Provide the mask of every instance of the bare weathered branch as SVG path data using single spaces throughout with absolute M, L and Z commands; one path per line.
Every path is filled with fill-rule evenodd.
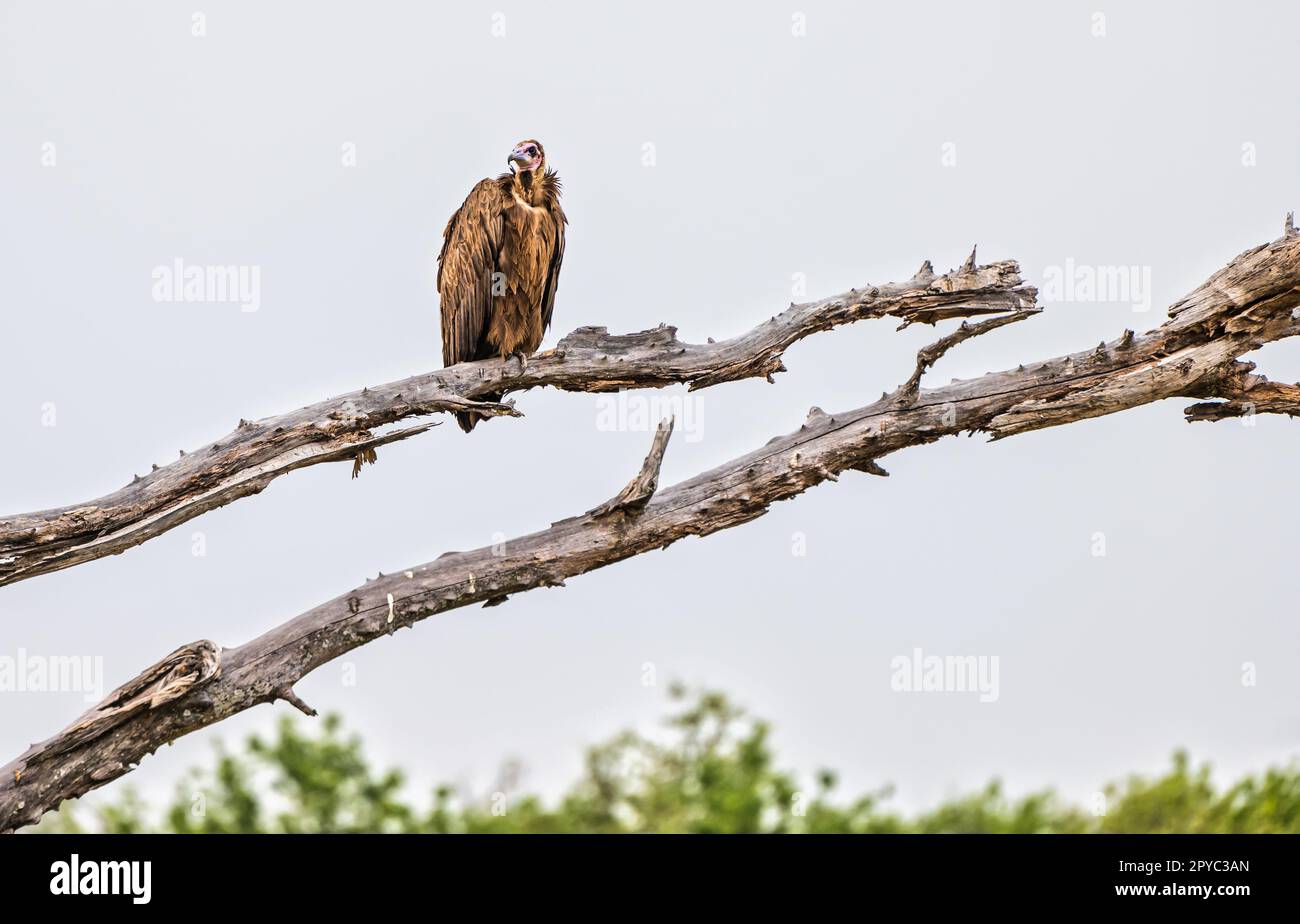
M 965 321 L 953 332 L 918 351 L 915 370 L 899 391 L 904 395 L 914 397 L 919 393 L 919 387 L 922 376 L 930 368 L 953 347 L 962 342 L 1005 325 L 1016 322 L 1040 313 L 1042 309 L 1033 308 L 1018 311 L 984 320 L 973 325 Z
M 1218 378 L 1205 382 L 1203 396 L 1224 399 L 1216 402 L 1200 403 L 1187 407 L 1184 412 L 1188 422 L 1209 421 L 1267 413 L 1300 416 L 1300 384 L 1293 385 L 1269 381 L 1265 376 L 1253 374 L 1254 362 L 1236 362 L 1224 370 Z
M 1171 321 L 1139 337 L 1129 331 L 1097 348 L 906 395 L 901 389 L 864 408 L 833 414 L 814 408 L 800 429 L 678 485 L 654 491 L 633 516 L 582 515 L 502 545 L 456 553 L 370 581 L 312 609 L 240 647 L 220 651 L 220 674 L 178 699 L 137 711 L 95 738 L 65 745 L 61 735 L 35 747 L 0 770 L 0 831 L 35 822 L 46 811 L 122 775 L 161 745 L 261 703 L 290 698 L 293 684 L 314 669 L 352 649 L 438 613 L 477 603 L 492 604 L 521 591 L 562 585 L 564 580 L 695 535 L 703 536 L 757 519 L 770 508 L 848 470 L 883 472 L 874 460 L 898 450 L 968 431 L 984 431 L 996 438 L 1112 413 L 1171 397 L 1212 397 L 1240 386 L 1238 357 L 1268 342 L 1300 333 L 1300 324 L 1291 314 L 1300 306 L 1300 235 L 1289 235 L 1242 254 L 1170 309 Z
M 854 321 L 892 316 L 907 324 L 1002 312 L 1033 306 L 1036 290 L 1023 284 L 1013 260 L 989 265 L 860 289 L 790 308 L 739 337 L 715 343 L 681 343 L 671 326 L 618 337 L 597 326 L 578 329 L 523 366 L 513 359 L 466 363 L 337 397 L 285 414 L 256 421 L 242 420 L 228 436 L 156 469 L 111 494 L 86 503 L 39 512 L 0 517 L 0 586 L 124 551 L 212 509 L 263 490 L 273 479 L 298 468 L 330 461 L 351 461 L 355 478 L 364 463 L 375 462 L 374 448 L 424 432 L 431 423 L 379 435 L 375 432 L 402 420 L 442 412 L 468 411 L 483 416 L 520 416 L 512 405 L 482 398 L 546 386 L 572 391 L 603 392 L 687 383 L 691 389 L 784 371 L 781 358 L 787 348 L 802 338 Z
M 280 699 L 285 701 L 301 712 L 309 717 L 314 717 L 318 715 L 317 711 L 304 702 L 295 692 L 291 686 L 285 686 L 276 691 L 275 699 Z
M 650 450 L 639 472 L 624 488 L 617 496 L 588 512 L 594 516 L 606 516 L 616 512 L 628 514 L 637 512 L 644 508 L 656 490 L 662 462 L 674 424 L 673 418 L 667 418 L 659 424 Z
M 134 715 L 155 709 L 195 690 L 220 674 L 221 651 L 212 641 L 202 640 L 179 648 L 116 689 L 45 745 L 35 746 L 23 757 L 28 764 L 52 758 L 75 748 L 82 747 L 105 735 Z

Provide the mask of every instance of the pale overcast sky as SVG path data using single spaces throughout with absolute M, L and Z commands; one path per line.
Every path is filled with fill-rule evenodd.
M 944 271 L 979 243 L 981 261 L 1016 257 L 1033 284 L 1066 267 L 1133 267 L 1150 278 L 1150 311 L 1120 300 L 1058 300 L 1040 317 L 961 346 L 931 373 L 938 383 L 1069 351 L 1162 321 L 1164 308 L 1242 250 L 1276 237 L 1300 197 L 1295 47 L 1300 7 L 1279 3 L 510 3 L 3 3 L 0 7 L 0 513 L 88 501 L 250 419 L 439 365 L 434 260 L 445 221 L 478 179 L 499 172 L 514 141 L 537 136 L 563 179 L 570 234 L 549 345 L 580 324 L 625 332 L 673 322 L 686 340 L 731 336 L 783 309 L 802 278 L 809 298 L 910 275 L 926 257 Z M 630 724 L 654 728 L 671 678 L 722 689 L 772 722 L 781 762 L 801 772 L 836 767 L 848 794 L 894 782 L 898 807 L 918 808 L 1001 775 L 1014 793 L 1051 784 L 1077 800 L 1128 771 L 1159 772 L 1178 746 L 1234 775 L 1300 755 L 1300 629 L 1293 608 L 1300 421 L 1186 425 L 1178 401 L 999 442 L 955 438 L 887 458 L 890 479 L 849 476 L 775 508 L 760 521 L 481 609 L 455 610 L 312 673 L 298 690 L 318 710 L 341 712 L 380 763 L 401 764 L 420 788 L 442 779 L 488 787 L 505 757 L 524 759 L 526 787 L 553 794 L 579 773 L 582 747 Z M 489 422 L 467 437 L 452 425 L 389 448 L 354 482 L 346 464 L 311 468 L 122 555 L 0 589 L 0 655 L 98 655 L 110 689 L 179 644 L 206 637 L 232 647 L 375 574 L 540 528 L 610 497 L 640 464 L 650 433 L 602 427 L 597 396 L 534 392 L 518 396 L 524 419 Z M 933 332 L 878 322 L 820 335 L 789 350 L 786 375 L 698 392 L 690 434 L 669 446 L 662 483 L 683 479 L 799 426 L 809 406 L 855 408 L 900 383 Z M 278 703 L 183 739 L 104 792 L 166 794 L 185 769 L 291 710 Z M 891 691 L 891 659 L 919 648 L 926 654 L 997 656 L 999 696 Z M 174 262 L 256 268 L 259 309 L 154 300 L 152 272 Z M 86 707 L 78 692 L 0 694 L 0 763 L 54 732 Z M 1261 354 L 1262 372 L 1290 382 L 1300 373 L 1300 347 L 1280 344 Z

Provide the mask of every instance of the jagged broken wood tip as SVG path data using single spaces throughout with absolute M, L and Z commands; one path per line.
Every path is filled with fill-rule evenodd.
M 640 510 L 648 503 L 657 488 L 658 478 L 667 445 L 675 424 L 675 418 L 670 417 L 660 421 L 650 450 L 643 463 L 640 471 L 615 498 L 587 512 L 590 517 L 601 517 L 616 512 L 628 513 Z

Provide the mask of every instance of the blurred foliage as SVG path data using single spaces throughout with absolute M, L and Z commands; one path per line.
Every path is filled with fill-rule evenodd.
M 1219 792 L 1211 782 L 1209 765 L 1193 767 L 1184 753 L 1176 753 L 1171 770 L 1154 780 L 1136 776 L 1106 787 L 1104 815 L 1065 804 L 1051 790 L 1010 799 L 996 780 L 978 791 L 908 819 L 884 807 L 888 788 L 847 800 L 835 799 L 836 777 L 830 770 L 818 773 L 810 789 L 801 788 L 792 774 L 776 769 L 767 723 L 747 716 L 719 692 L 691 694 L 676 686 L 670 693 L 681 709 L 669 719 L 667 740 L 655 740 L 629 730 L 587 751 L 584 774 L 554 806 L 533 795 L 515 795 L 520 768 L 508 763 L 492 795 L 482 798 L 441 785 L 423 809 L 404 798 L 404 776 L 399 770 L 374 771 L 366 760 L 359 737 L 344 737 L 339 716 L 328 716 L 307 735 L 293 719 L 283 719 L 273 740 L 251 737 L 243 754 L 235 755 L 218 746 L 213 768 L 193 771 L 178 783 L 171 804 L 158 816 L 129 787 L 114 802 L 91 805 L 92 820 L 84 825 L 71 802 L 29 831 L 71 831 L 212 833 L 353 832 L 513 833 L 517 832 L 812 833 L 1300 832 L 1300 767 L 1270 769 Z

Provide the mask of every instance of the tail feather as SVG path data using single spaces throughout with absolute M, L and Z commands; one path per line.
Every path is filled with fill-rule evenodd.
M 467 433 L 471 432 L 480 420 L 484 419 L 480 415 L 467 412 L 457 412 L 455 415 L 458 425 L 463 431 Z M 488 395 L 479 396 L 478 400 L 489 402 L 500 402 L 505 395 L 499 394 L 490 394 Z

